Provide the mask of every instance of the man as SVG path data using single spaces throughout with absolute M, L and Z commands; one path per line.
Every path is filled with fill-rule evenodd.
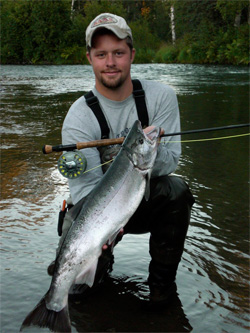
M 71 144 L 75 142 L 91 141 L 109 136 L 110 138 L 121 137 L 126 135 L 136 119 L 140 119 L 145 127 L 144 131 L 148 132 L 155 126 L 160 127 L 163 133 L 171 133 L 180 131 L 180 125 L 178 105 L 175 93 L 169 86 L 150 81 L 132 82 L 130 70 L 135 54 L 131 29 L 123 18 L 109 13 L 103 13 L 95 18 L 86 29 L 87 58 L 93 69 L 95 77 L 95 86 L 91 93 L 78 99 L 71 107 L 64 121 L 62 132 L 62 144 Z M 148 201 L 143 200 L 137 210 L 124 229 L 124 233 L 141 233 L 150 232 L 150 254 L 152 259 L 149 266 L 149 274 L 150 302 L 156 304 L 168 302 L 170 295 L 176 290 L 175 279 L 178 265 L 181 259 L 186 235 L 189 223 L 191 207 L 194 201 L 193 197 L 184 181 L 178 177 L 168 175 L 176 169 L 181 151 L 179 137 L 169 137 L 160 144 L 150 183 L 150 197 Z M 105 170 L 97 167 L 117 154 L 120 147 L 114 146 L 100 149 L 88 148 L 83 151 L 88 163 L 88 169 L 94 169 L 76 179 L 69 180 L 70 193 L 74 205 L 88 195 L 101 178 Z M 67 217 L 63 225 L 64 229 L 62 239 L 68 227 Z

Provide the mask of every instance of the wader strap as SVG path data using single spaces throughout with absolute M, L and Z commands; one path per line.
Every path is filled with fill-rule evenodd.
M 143 89 L 140 81 L 136 79 L 137 80 L 132 80 L 133 86 L 133 94 L 135 101 L 137 110 L 138 118 L 140 121 L 143 128 L 147 127 L 149 122 L 147 109 L 145 99 L 145 93 Z M 106 119 L 100 106 L 98 98 L 94 95 L 92 91 L 91 91 L 84 95 L 87 105 L 89 106 L 94 113 L 99 123 L 101 130 L 101 137 L 102 139 L 107 138 L 109 138 L 109 128 Z
M 148 114 L 145 99 L 145 93 L 142 87 L 141 82 L 137 79 L 133 80 L 132 79 L 133 87 L 133 95 L 135 100 L 138 116 L 139 119 L 143 128 L 147 127 L 149 123 Z
M 101 139 L 109 138 L 109 131 L 110 131 L 105 117 L 100 107 L 98 98 L 94 95 L 92 91 L 90 91 L 84 96 L 86 100 L 87 105 L 89 106 L 95 115 L 99 123 L 101 130 Z

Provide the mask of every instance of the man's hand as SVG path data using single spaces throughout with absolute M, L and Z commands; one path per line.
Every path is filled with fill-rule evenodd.
M 152 131 L 156 126 L 149 126 L 147 127 L 143 130 L 145 134 L 146 132 L 146 134 Z M 160 136 L 164 134 L 165 133 L 164 129 L 161 128 L 160 131 Z
M 117 244 L 122 238 L 124 233 L 124 229 L 122 228 L 118 234 L 115 240 L 110 245 L 106 243 L 106 244 L 103 245 L 102 250 L 107 250 L 108 248 L 113 246 Z

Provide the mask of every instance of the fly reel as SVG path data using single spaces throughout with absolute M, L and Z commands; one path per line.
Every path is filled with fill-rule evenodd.
M 61 174 L 65 177 L 69 179 L 73 179 L 77 178 L 83 174 L 86 169 L 87 165 L 87 161 L 85 156 L 79 151 L 71 151 L 65 153 L 61 155 L 58 161 L 58 169 Z

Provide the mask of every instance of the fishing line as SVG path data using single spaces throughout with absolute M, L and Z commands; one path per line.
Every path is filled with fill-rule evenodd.
M 223 130 L 234 129 L 238 128 L 249 127 L 250 125 L 250 123 L 246 124 L 244 124 L 230 125 L 217 127 L 191 130 L 176 132 L 172 133 L 164 134 L 160 137 L 174 136 L 179 135 L 189 134 L 198 133 L 210 132 L 213 131 Z
M 248 136 L 250 135 L 250 133 L 245 133 L 243 134 L 228 136 L 212 138 L 198 139 L 189 140 L 173 141 L 162 141 L 159 143 L 180 143 L 197 142 L 212 141 L 226 139 L 230 139 L 239 137 Z M 84 172 L 82 173 L 84 174 L 91 171 L 103 166 L 114 161 L 115 158 L 114 158 L 110 160 L 97 166 L 87 170 Z
M 107 164 L 113 161 L 114 159 L 114 158 L 97 166 L 87 170 L 81 174 L 84 174 L 90 171 L 92 171 L 100 167 L 102 167 L 102 166 Z
M 240 137 L 246 136 L 250 135 L 250 133 L 245 133 L 243 134 L 234 135 L 230 136 L 218 137 L 212 138 L 196 139 L 187 140 L 173 141 L 160 141 L 160 143 L 181 143 L 196 142 L 213 141 L 225 139 L 230 139 Z

